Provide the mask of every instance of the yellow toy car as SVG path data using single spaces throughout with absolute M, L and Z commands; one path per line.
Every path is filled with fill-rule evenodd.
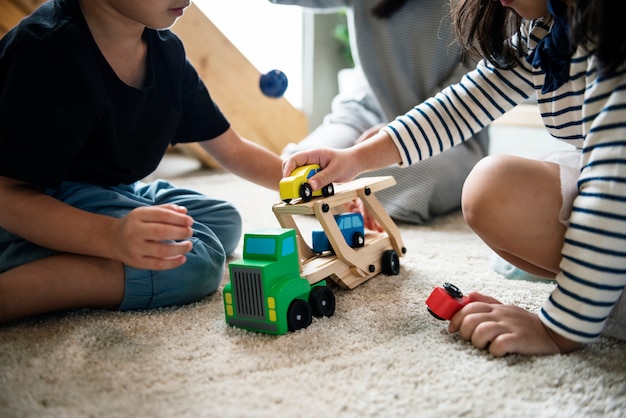
M 330 196 L 334 194 L 334 187 L 332 183 L 329 184 L 316 191 L 313 191 L 307 180 L 321 170 L 320 166 L 316 164 L 311 165 L 301 166 L 292 171 L 291 175 L 282 179 L 279 184 L 279 190 L 281 199 L 286 203 L 292 202 L 290 201 L 299 197 L 305 202 L 309 202 L 313 196 Z

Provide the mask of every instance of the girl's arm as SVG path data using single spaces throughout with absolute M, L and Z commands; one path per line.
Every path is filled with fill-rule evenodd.
M 461 82 L 451 86 L 396 119 L 374 136 L 350 148 L 342 150 L 332 150 L 326 149 L 307 151 L 295 154 L 286 160 L 283 166 L 283 175 L 288 176 L 294 168 L 307 164 L 317 163 L 324 169 L 310 180 L 310 184 L 315 190 L 325 184 L 350 180 L 362 172 L 384 167 L 396 163 L 408 166 L 440 153 L 468 139 L 504 113 L 529 98 L 534 91 L 532 73 L 525 64 L 520 64 L 516 69 L 508 71 L 497 70 L 482 60 L 476 69 L 465 75 Z
M 565 234 L 560 267 L 562 271 L 555 277 L 558 285 L 540 311 L 540 317 L 545 326 L 571 340 L 585 343 L 593 341 L 599 336 L 610 313 L 626 285 L 626 93 L 626 75 L 616 73 L 613 77 L 599 78 L 585 87 L 585 102 L 580 113 L 583 117 L 579 122 L 583 123 L 582 132 L 586 133 L 582 153 L 582 168 L 578 183 L 579 194 L 574 201 L 568 229 Z M 587 74 L 598 74 L 591 65 L 582 69 Z
M 382 131 L 364 141 L 347 149 L 315 149 L 299 152 L 286 159 L 283 164 L 282 175 L 289 176 L 294 169 L 301 166 L 311 164 L 319 164 L 322 170 L 308 180 L 313 190 L 317 190 L 325 185 L 334 182 L 343 182 L 352 180 L 358 174 L 402 162 L 400 156 L 389 135 Z
M 483 59 L 474 70 L 466 74 L 459 83 L 449 86 L 433 97 L 400 116 L 383 129 L 393 140 L 401 155 L 403 164 L 410 165 L 438 154 L 469 139 L 476 133 L 485 128 L 493 121 L 529 98 L 534 92 L 533 74 L 527 63 L 523 61 L 513 70 L 498 70 Z

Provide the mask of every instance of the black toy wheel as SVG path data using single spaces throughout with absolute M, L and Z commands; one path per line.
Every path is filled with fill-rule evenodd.
M 311 200 L 313 192 L 311 186 L 307 183 L 303 183 L 300 187 L 300 196 L 304 202 L 308 202 Z
M 443 285 L 443 289 L 451 296 L 459 299 L 463 297 L 463 294 L 458 287 L 450 283 L 446 282 Z
M 322 188 L 323 197 L 324 196 L 326 197 L 334 195 L 334 185 L 331 183 Z
M 288 309 L 287 314 L 287 320 L 288 330 L 292 332 L 301 329 L 308 327 L 312 321 L 312 310 L 310 306 L 306 301 L 299 299 L 294 299 L 291 303 Z
M 434 314 L 434 310 L 433 312 L 429 306 L 427 309 L 430 314 L 435 318 L 439 320 L 445 320 L 445 319 L 439 316 L 435 313 Z
M 331 289 L 326 286 L 316 286 L 311 291 L 309 298 L 309 303 L 312 309 L 312 312 L 315 317 L 320 317 L 324 316 L 329 317 L 333 315 L 335 310 L 335 298 Z
M 352 247 L 354 248 L 358 248 L 363 247 L 365 243 L 364 236 L 361 232 L 356 232 L 353 236 L 352 243 Z
M 387 275 L 398 275 L 400 271 L 400 263 L 398 255 L 395 250 L 387 250 L 383 253 L 381 262 L 382 268 L 382 272 Z

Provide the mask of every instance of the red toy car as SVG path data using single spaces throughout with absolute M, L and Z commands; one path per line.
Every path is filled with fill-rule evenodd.
M 468 297 L 463 295 L 461 291 L 454 285 L 449 283 L 444 283 L 442 287 L 436 287 L 426 301 L 428 307 L 428 311 L 436 318 L 440 320 L 449 320 L 464 306 L 470 302 Z

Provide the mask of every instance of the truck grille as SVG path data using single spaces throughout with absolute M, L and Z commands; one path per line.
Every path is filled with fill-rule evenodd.
M 264 298 L 262 282 L 260 271 L 256 269 L 233 267 L 231 280 L 236 303 L 236 309 L 239 316 L 242 317 L 265 320 Z

